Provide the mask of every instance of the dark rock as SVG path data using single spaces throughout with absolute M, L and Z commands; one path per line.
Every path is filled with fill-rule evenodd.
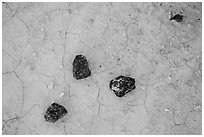
M 46 111 L 45 115 L 44 116 L 45 120 L 48 122 L 54 123 L 59 119 L 63 117 L 63 116 L 67 114 L 67 111 L 64 106 L 60 105 L 56 103 L 52 103 L 48 108 Z
M 121 76 L 116 77 L 115 79 L 111 80 L 109 84 L 109 88 L 113 91 L 114 91 L 115 95 L 118 97 L 122 97 L 128 93 L 129 92 L 135 89 L 136 88 L 135 83 L 135 79 L 130 77 L 119 75 Z
M 89 69 L 89 65 L 87 60 L 85 56 L 81 55 L 76 55 L 76 56 L 73 62 L 73 77 L 78 80 L 80 79 L 84 79 L 90 76 L 91 76 L 91 70 Z
M 175 15 L 174 16 L 170 18 L 170 20 L 174 20 L 178 22 L 182 22 L 183 20 L 183 15 L 177 14 Z

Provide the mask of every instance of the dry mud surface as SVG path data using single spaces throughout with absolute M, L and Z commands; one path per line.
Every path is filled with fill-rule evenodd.
M 3 44 L 2 49 L 3 64 L 2 71 L 3 88 L 2 107 L 3 112 L 2 131 L 3 134 L 201 134 L 202 114 L 202 88 L 201 84 L 202 72 L 202 34 L 201 30 L 202 14 L 202 8 L 201 3 L 2 3 Z M 121 98 L 116 97 L 108 86 L 109 81 L 119 75 L 130 75 L 136 79 L 136 88 L 132 92 Z M 89 62 L 92 75 L 86 79 L 80 80 L 74 79 L 72 75 L 72 62 L 76 54 L 82 54 L 86 56 Z M 65 107 L 69 113 L 55 123 L 50 123 L 45 121 L 43 116 L 45 111 L 53 101 L 57 102 Z M 182 22 L 178 22 L 174 20 L 170 20 L 170 16 L 180 13 L 184 16 Z

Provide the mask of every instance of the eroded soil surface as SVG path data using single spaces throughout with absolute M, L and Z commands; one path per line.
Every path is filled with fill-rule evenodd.
M 202 116 L 202 84 L 201 80 L 202 76 L 202 35 L 201 26 L 202 18 L 202 8 L 201 3 L 2 3 L 3 17 L 2 16 L 3 32 L 2 41 L 3 39 L 2 54 L 3 61 L 2 84 L 2 113 L 2 133 L 5 134 L 201 134 Z M 109 81 L 120 75 L 132 76 L 135 80 L 136 88 L 125 96 L 121 98 L 116 97 L 114 93 L 109 89 Z M 80 80 L 73 79 L 72 68 L 72 62 L 77 54 L 83 54 L 87 59 L 92 73 L 90 77 Z M 45 121 L 44 116 L 45 111 L 53 101 L 65 107 L 68 113 L 55 123 L 50 123 Z M 182 18 L 176 20 L 170 19 L 177 14 L 181 14 Z

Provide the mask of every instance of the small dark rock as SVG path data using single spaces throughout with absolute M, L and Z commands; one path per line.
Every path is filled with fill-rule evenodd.
M 130 77 L 119 75 L 121 76 L 116 77 L 115 79 L 111 80 L 109 84 L 109 88 L 114 92 L 117 97 L 122 97 L 128 93 L 129 92 L 135 89 L 136 88 L 135 83 L 135 79 Z
M 49 122 L 54 123 L 68 113 L 67 112 L 67 111 L 64 106 L 60 105 L 56 103 L 52 103 L 47 109 L 45 114 L 44 117 L 47 122 Z
M 84 79 L 90 76 L 91 76 L 91 70 L 89 69 L 89 65 L 87 60 L 85 56 L 81 55 L 76 55 L 76 56 L 73 62 L 73 77 L 78 80 L 80 79 Z
M 183 15 L 177 14 L 175 15 L 174 16 L 170 18 L 170 20 L 174 20 L 178 22 L 182 22 L 183 20 Z

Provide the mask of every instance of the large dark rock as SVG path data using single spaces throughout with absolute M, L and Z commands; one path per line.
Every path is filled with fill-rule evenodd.
M 67 114 L 67 111 L 65 107 L 56 103 L 52 103 L 47 109 L 45 114 L 44 117 L 47 122 L 55 123 L 58 119 L 62 118 L 63 116 Z
M 91 76 L 91 70 L 89 69 L 89 65 L 87 60 L 85 56 L 81 55 L 76 55 L 76 56 L 73 62 L 73 77 L 78 80 L 80 79 L 84 79 L 90 76 Z
M 109 88 L 114 92 L 117 97 L 122 97 L 128 93 L 129 92 L 135 89 L 136 88 L 135 83 L 135 79 L 130 77 L 119 75 L 121 76 L 116 77 L 115 79 L 111 80 L 109 84 Z

